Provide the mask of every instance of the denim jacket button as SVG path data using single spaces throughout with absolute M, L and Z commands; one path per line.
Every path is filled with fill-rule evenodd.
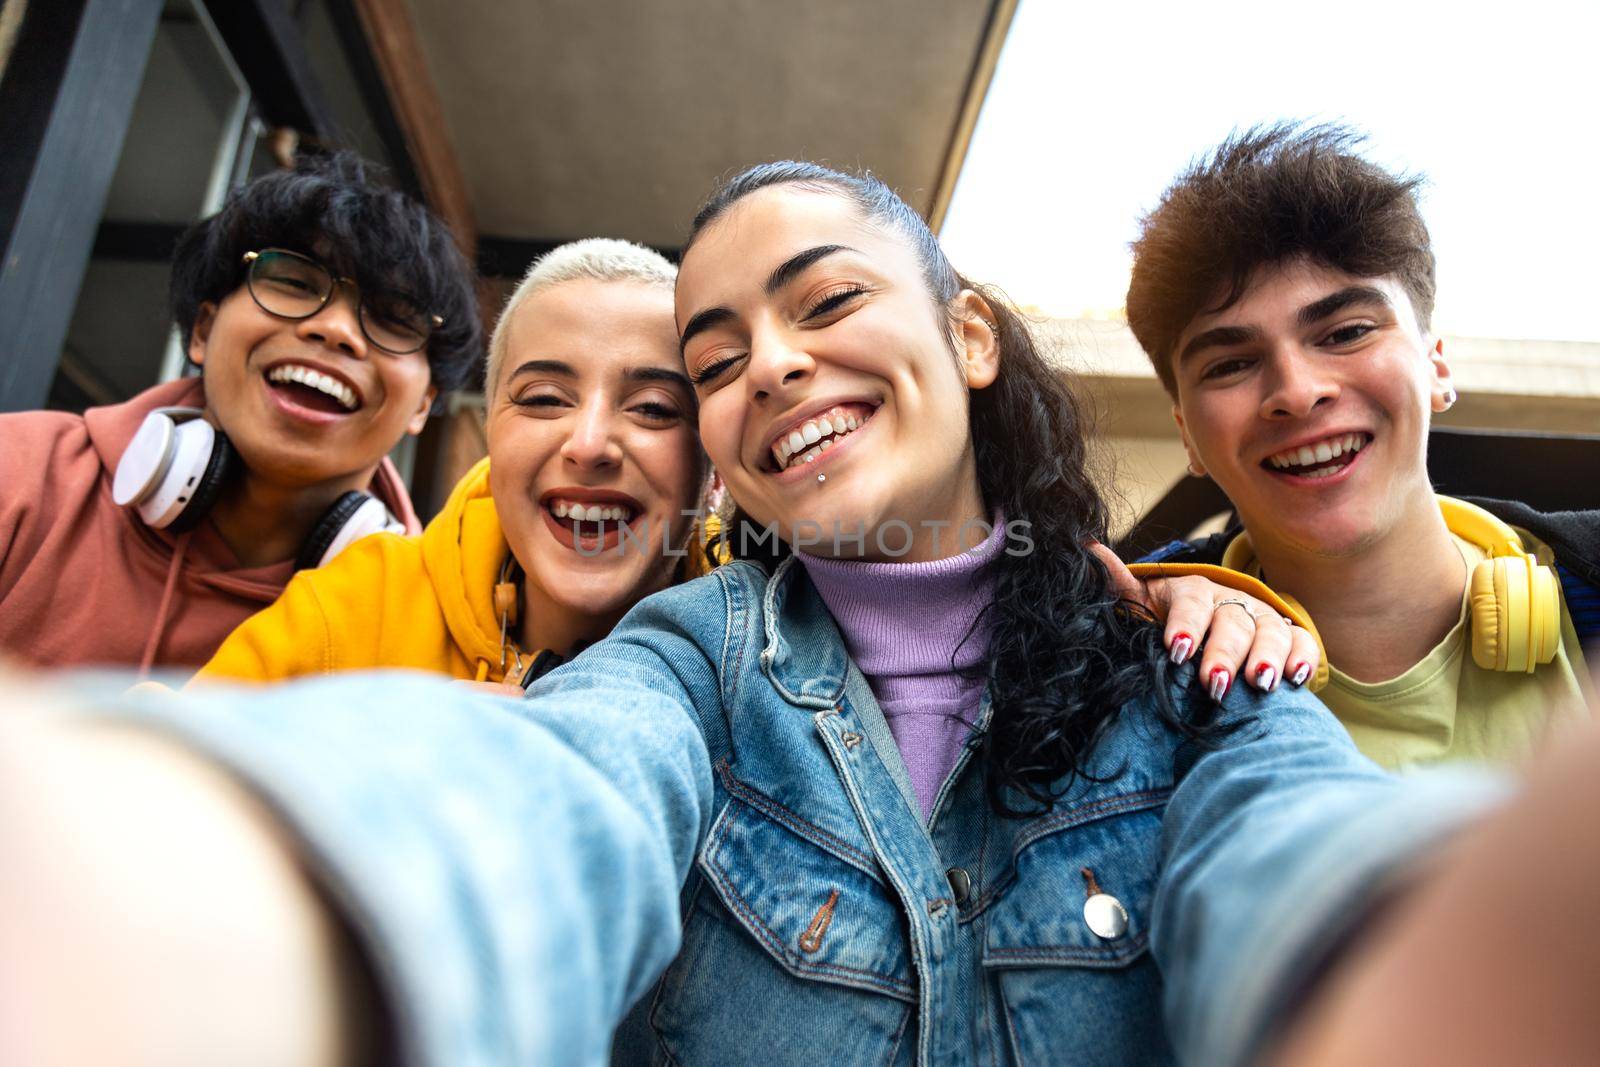
M 1099 937 L 1106 940 L 1113 940 L 1122 936 L 1126 932 L 1128 925 L 1128 915 L 1122 904 L 1114 897 L 1108 894 L 1098 893 L 1089 897 L 1084 906 L 1083 912 L 1086 923 L 1092 932 Z
M 946 872 L 948 881 L 954 897 L 955 903 L 959 906 L 965 904 L 970 896 L 971 884 L 970 874 L 960 867 L 952 867 Z

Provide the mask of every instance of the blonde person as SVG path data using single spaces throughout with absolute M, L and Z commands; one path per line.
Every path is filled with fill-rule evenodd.
M 276 603 L 242 624 L 197 677 L 267 680 L 376 667 L 410 667 L 477 681 L 501 682 L 544 670 L 605 635 L 638 600 L 704 568 L 702 552 L 688 550 L 694 510 L 707 470 L 695 429 L 695 398 L 678 354 L 672 304 L 675 267 L 656 252 L 624 241 L 596 238 L 563 245 L 536 262 L 509 300 L 490 341 L 486 379 L 489 456 L 468 472 L 421 536 L 377 535 L 357 543 L 332 565 L 297 576 Z

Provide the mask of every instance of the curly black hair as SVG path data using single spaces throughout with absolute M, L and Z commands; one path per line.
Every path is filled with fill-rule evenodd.
M 1106 541 L 1108 512 L 1086 469 L 1086 417 L 1065 376 L 1044 357 L 1027 322 L 997 291 L 968 281 L 953 269 L 926 223 L 887 186 L 872 176 L 841 173 L 813 163 L 785 161 L 751 167 L 719 188 L 696 216 L 689 243 L 742 197 L 769 186 L 788 185 L 850 199 L 865 218 L 903 236 L 917 256 L 930 297 L 956 330 L 953 302 L 964 288 L 979 293 L 995 314 L 1001 353 L 999 374 L 992 386 L 970 393 L 969 416 L 979 482 L 988 509 L 1003 511 L 1008 523 L 1025 522 L 1034 548 L 1027 554 L 1002 553 L 989 566 L 995 596 L 986 611 L 993 625 L 984 666 L 993 710 L 986 732 L 978 738 L 990 804 L 1003 815 L 1024 815 L 1049 807 L 1086 771 L 1095 745 L 1127 702 L 1149 697 L 1165 724 L 1189 739 L 1208 744 L 1217 731 L 1214 704 L 1177 699 L 1159 629 L 1145 613 L 1115 595 L 1108 572 L 1086 545 Z M 738 510 L 723 530 L 729 552 L 769 565 L 789 550 L 780 544 L 757 556 L 735 531 L 756 525 Z
M 353 278 L 363 290 L 384 287 L 406 291 L 424 310 L 445 320 L 431 335 L 426 350 L 432 381 L 441 394 L 462 385 L 481 363 L 484 341 L 475 288 L 475 272 L 458 249 L 448 226 L 424 205 L 401 192 L 377 183 L 377 169 L 350 151 L 326 156 L 301 156 L 294 168 L 266 174 L 233 191 L 219 212 L 187 229 L 177 244 L 170 276 L 169 303 L 181 336 L 187 341 L 203 303 L 220 301 L 242 283 L 245 253 L 275 246 L 316 256 L 338 275 Z
M 1435 299 L 1435 265 L 1429 234 L 1416 200 L 1421 177 L 1393 174 L 1357 155 L 1363 135 L 1337 124 L 1302 125 L 1285 121 L 1239 131 L 1179 175 L 1141 224 L 1126 301 L 1128 323 L 1169 393 L 1176 396 L 1173 357 L 1179 337 L 1198 314 L 1225 310 L 1242 298 L 1257 268 L 1302 258 L 1362 277 L 1394 277 L 1406 291 L 1421 328 L 1427 332 Z

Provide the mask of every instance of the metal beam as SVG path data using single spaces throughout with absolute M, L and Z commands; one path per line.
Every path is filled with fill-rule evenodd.
M 153 222 L 131 222 L 106 219 L 98 226 L 93 243 L 93 256 L 97 258 L 141 262 L 166 263 L 170 261 L 178 240 L 188 227 L 178 224 Z
M 336 144 L 338 127 L 305 48 L 300 29 L 283 0 L 226 0 L 206 5 L 212 22 L 248 86 L 256 108 L 266 126 L 290 127 L 330 148 Z
M 62 0 L 30 3 L 0 86 L 0 114 L 5 116 L 0 172 L 0 220 L 5 226 L 4 256 L 0 261 L 0 322 L 6 325 L 0 345 L 0 412 L 42 407 L 57 366 L 163 6 L 162 0 Z

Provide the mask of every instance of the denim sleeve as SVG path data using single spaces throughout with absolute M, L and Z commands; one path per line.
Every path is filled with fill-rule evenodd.
M 1193 761 L 1172 797 L 1163 825 L 1164 867 L 1153 919 L 1152 944 L 1166 983 L 1166 1018 L 1173 1043 L 1184 1064 L 1229 1067 L 1251 1063 L 1344 939 L 1351 935 L 1383 893 L 1401 885 L 1415 861 L 1507 794 L 1507 783 L 1485 772 L 1454 770 L 1391 776 L 1359 753 L 1333 715 L 1308 692 L 1283 688 L 1266 696 L 1239 685 L 1225 700 L 1227 718 L 1244 722 L 1232 738 Z
M 527 700 L 489 696 L 459 684 L 407 673 L 351 674 L 265 689 L 210 688 L 167 698 L 137 698 L 144 718 L 225 766 L 268 804 L 295 839 L 308 868 L 368 954 L 395 1025 L 404 1063 L 457 1067 L 527 1063 L 603 1064 L 616 1023 L 676 954 L 679 941 L 678 893 L 709 822 L 711 772 L 698 720 L 717 699 L 716 670 L 706 648 L 720 648 L 724 611 L 716 583 L 644 611 L 619 633 L 546 677 Z

